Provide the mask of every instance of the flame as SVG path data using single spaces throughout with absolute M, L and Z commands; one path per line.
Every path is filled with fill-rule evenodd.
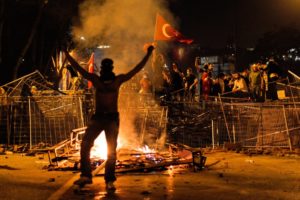
M 155 155 L 154 155 L 156 151 L 154 149 L 150 149 L 147 145 L 144 146 L 140 148 L 137 148 L 138 151 L 142 152 L 145 156 L 146 158 L 151 160 L 156 161 L 156 159 L 157 159 Z
M 91 158 L 102 159 L 106 160 L 108 151 L 107 148 L 107 143 L 104 130 L 102 131 L 96 139 L 95 138 L 94 144 L 91 150 L 90 157 Z M 135 149 L 137 150 L 144 153 L 145 154 L 150 154 L 145 157 L 151 157 L 151 153 L 152 154 L 156 152 L 155 149 L 148 148 L 150 147 L 146 145 L 145 146 L 138 148 Z M 118 141 L 118 145 L 117 149 L 119 149 L 124 145 L 120 144 L 122 140 L 122 138 L 121 140 L 119 136 Z
M 155 150 L 154 149 L 150 149 L 147 145 L 144 146 L 140 148 L 137 148 L 137 150 L 142 152 L 146 154 L 149 153 L 155 153 Z
M 107 158 L 107 144 L 105 134 L 103 130 L 94 142 L 94 145 L 91 151 L 90 157 L 93 158 L 98 158 L 106 160 Z
M 106 160 L 107 158 L 107 151 L 108 153 L 107 147 L 107 143 L 104 130 L 102 131 L 99 136 L 95 139 L 94 144 L 91 150 L 90 157 L 91 158 L 103 159 Z M 120 137 L 119 139 L 118 137 L 118 145 L 117 149 L 120 149 L 121 145 L 122 146 Z

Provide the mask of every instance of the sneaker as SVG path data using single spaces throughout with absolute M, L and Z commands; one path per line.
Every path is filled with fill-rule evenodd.
M 106 189 L 109 190 L 116 190 L 116 187 L 115 187 L 113 182 L 111 181 L 109 182 L 107 182 L 106 185 Z
M 92 184 L 92 179 L 88 177 L 83 176 L 81 177 L 73 183 L 76 185 L 78 185 L 82 187 L 87 184 Z

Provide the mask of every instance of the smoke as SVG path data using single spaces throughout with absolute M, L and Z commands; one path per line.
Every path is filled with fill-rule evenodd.
M 86 41 L 79 43 L 88 47 L 94 47 L 100 45 L 109 45 L 111 48 L 103 50 L 103 57 L 109 57 L 113 59 L 116 67 L 115 70 L 117 73 L 126 72 L 139 62 L 144 53 L 143 48 L 144 44 L 154 41 L 153 40 L 156 13 L 159 13 L 171 20 L 173 19 L 171 14 L 167 8 L 167 4 L 165 0 L 85 0 L 80 6 L 80 25 L 73 28 L 74 41 L 79 41 L 83 35 Z
M 73 27 L 73 40 L 75 41 L 83 47 L 95 48 L 100 45 L 108 45 L 111 47 L 109 48 L 101 50 L 101 59 L 108 57 L 114 60 L 114 70 L 116 74 L 128 72 L 131 69 L 141 60 L 145 53 L 144 45 L 150 42 L 153 42 L 156 14 L 158 13 L 167 18 L 172 23 L 174 19 L 168 9 L 167 0 L 85 0 L 80 6 L 80 24 Z M 132 143 L 129 139 L 137 138 L 134 132 L 134 116 L 126 117 L 129 119 L 121 121 L 120 130 L 121 137 L 125 134 L 128 141 Z M 124 109 L 124 103 L 121 99 L 118 106 Z M 147 65 L 151 65 L 151 60 L 149 60 Z M 84 41 L 79 40 L 84 37 Z

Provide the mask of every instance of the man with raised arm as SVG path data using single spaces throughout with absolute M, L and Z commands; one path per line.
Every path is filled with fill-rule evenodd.
M 71 57 L 67 51 L 65 51 L 66 56 L 71 65 L 87 80 L 91 81 L 96 91 L 96 106 L 95 113 L 89 122 L 81 144 L 81 150 L 80 152 L 81 158 L 80 162 L 81 166 L 81 178 L 74 182 L 75 185 L 82 187 L 86 184 L 92 184 L 92 173 L 90 161 L 90 151 L 94 143 L 94 141 L 103 130 L 105 131 L 106 141 L 107 139 L 108 153 L 105 168 L 105 174 L 104 178 L 106 183 L 106 188 L 109 190 L 115 190 L 114 182 L 116 179 L 115 175 L 116 153 L 119 124 L 118 101 L 119 89 L 121 84 L 129 80 L 143 68 L 151 55 L 154 48 L 153 46 L 149 46 L 146 54 L 142 60 L 130 71 L 126 74 L 115 75 L 113 71 L 113 60 L 106 58 L 102 60 L 101 67 L 100 76 L 90 73 L 85 70 Z

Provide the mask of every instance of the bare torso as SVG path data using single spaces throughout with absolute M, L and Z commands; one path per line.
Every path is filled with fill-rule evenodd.
M 109 81 L 103 81 L 100 77 L 93 73 L 89 73 L 78 64 L 70 54 L 66 50 L 64 51 L 67 58 L 73 67 L 86 79 L 92 82 L 96 90 L 96 113 L 111 113 L 118 112 L 118 99 L 119 89 L 122 83 L 129 80 L 144 67 L 154 49 L 155 48 L 151 45 L 147 48 L 147 53 L 141 61 L 131 70 L 127 73 L 116 76 L 113 80 Z M 112 65 L 113 63 L 111 59 L 108 64 L 110 68 L 105 69 L 107 70 L 111 68 L 112 71 L 113 67 Z
M 96 113 L 109 113 L 118 112 L 118 100 L 119 90 L 121 83 L 118 76 L 114 79 L 115 80 L 104 82 L 100 80 L 94 85 L 94 86 L 96 90 Z

